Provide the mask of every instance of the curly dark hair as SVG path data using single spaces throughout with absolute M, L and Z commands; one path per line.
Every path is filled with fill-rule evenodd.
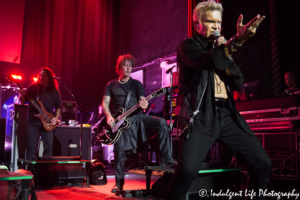
M 48 88 L 54 88 L 58 90 L 58 84 L 57 80 L 56 80 L 52 78 L 56 76 L 55 75 L 51 69 L 47 67 L 44 67 L 40 69 L 38 73 L 38 77 L 37 75 L 38 78 L 36 82 L 38 85 L 40 82 L 40 73 L 43 71 L 45 71 L 47 74 L 49 78 L 49 84 Z

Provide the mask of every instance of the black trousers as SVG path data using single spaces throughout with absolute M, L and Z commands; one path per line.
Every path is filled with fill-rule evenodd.
M 166 200 L 183 200 L 191 184 L 196 177 L 207 154 L 213 142 L 217 139 L 222 140 L 228 147 L 232 149 L 235 155 L 240 155 L 246 161 L 246 165 L 250 176 L 248 180 L 249 182 L 248 188 L 256 190 L 261 189 L 265 189 L 267 185 L 267 181 L 271 170 L 271 162 L 257 137 L 248 134 L 239 127 L 232 116 L 229 108 L 225 107 L 216 109 L 215 128 L 216 128 L 215 135 L 212 137 L 199 132 L 196 127 L 200 125 L 200 123 L 196 116 L 193 126 L 187 138 L 182 138 L 180 150 L 179 162 L 174 175 L 169 186 L 166 196 Z
M 52 150 L 54 134 L 53 136 L 53 130 L 48 132 L 47 133 L 41 125 L 33 125 L 27 124 L 27 144 L 26 159 L 31 160 L 35 160 L 37 142 L 39 137 L 39 135 L 40 133 L 43 141 L 44 149 L 43 157 L 44 156 L 52 156 L 53 152 Z
M 165 119 L 157 117 L 146 115 L 141 115 L 139 116 L 144 126 L 146 133 L 151 131 L 151 133 L 155 132 L 158 134 L 159 142 L 159 148 L 161 153 L 161 157 L 164 158 L 171 156 L 171 154 L 169 142 L 169 128 Z M 116 175 L 115 180 L 116 178 L 116 184 L 121 187 L 123 187 L 124 183 L 124 169 L 126 157 L 126 153 L 123 151 L 116 151 L 114 152 L 115 156 L 115 165 Z

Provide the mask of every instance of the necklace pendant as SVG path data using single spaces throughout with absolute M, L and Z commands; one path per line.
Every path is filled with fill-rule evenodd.
M 120 79 L 119 78 L 119 83 L 123 84 L 127 83 L 129 79 L 127 81 L 123 81 Z

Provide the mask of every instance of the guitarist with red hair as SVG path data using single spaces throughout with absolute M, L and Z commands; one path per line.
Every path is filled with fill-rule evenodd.
M 58 119 L 60 115 L 61 107 L 61 98 L 60 93 L 58 90 L 58 85 L 57 80 L 53 79 L 55 75 L 50 68 L 43 67 L 39 70 L 38 75 L 38 79 L 36 82 L 29 85 L 26 91 L 22 89 L 20 91 L 20 100 L 21 104 L 29 103 L 28 109 L 26 126 L 27 130 L 27 142 L 26 159 L 30 160 L 34 160 L 35 158 L 37 140 L 38 140 L 40 134 L 42 138 L 44 147 L 44 156 L 52 156 L 53 136 L 53 130 Z M 55 108 L 55 113 L 53 116 L 52 114 Z

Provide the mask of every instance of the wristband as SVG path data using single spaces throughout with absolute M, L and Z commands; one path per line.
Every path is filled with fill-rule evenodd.
M 242 46 L 242 43 L 238 42 L 237 43 L 233 37 L 230 39 L 230 41 L 231 47 L 233 52 L 237 51 L 238 48 Z
M 230 40 L 231 50 L 232 52 L 236 52 L 237 51 L 237 47 L 234 43 L 233 41 L 232 43 L 232 37 Z
M 234 36 L 233 39 L 234 43 L 239 47 L 241 47 L 243 43 L 238 41 L 236 38 L 236 36 Z

